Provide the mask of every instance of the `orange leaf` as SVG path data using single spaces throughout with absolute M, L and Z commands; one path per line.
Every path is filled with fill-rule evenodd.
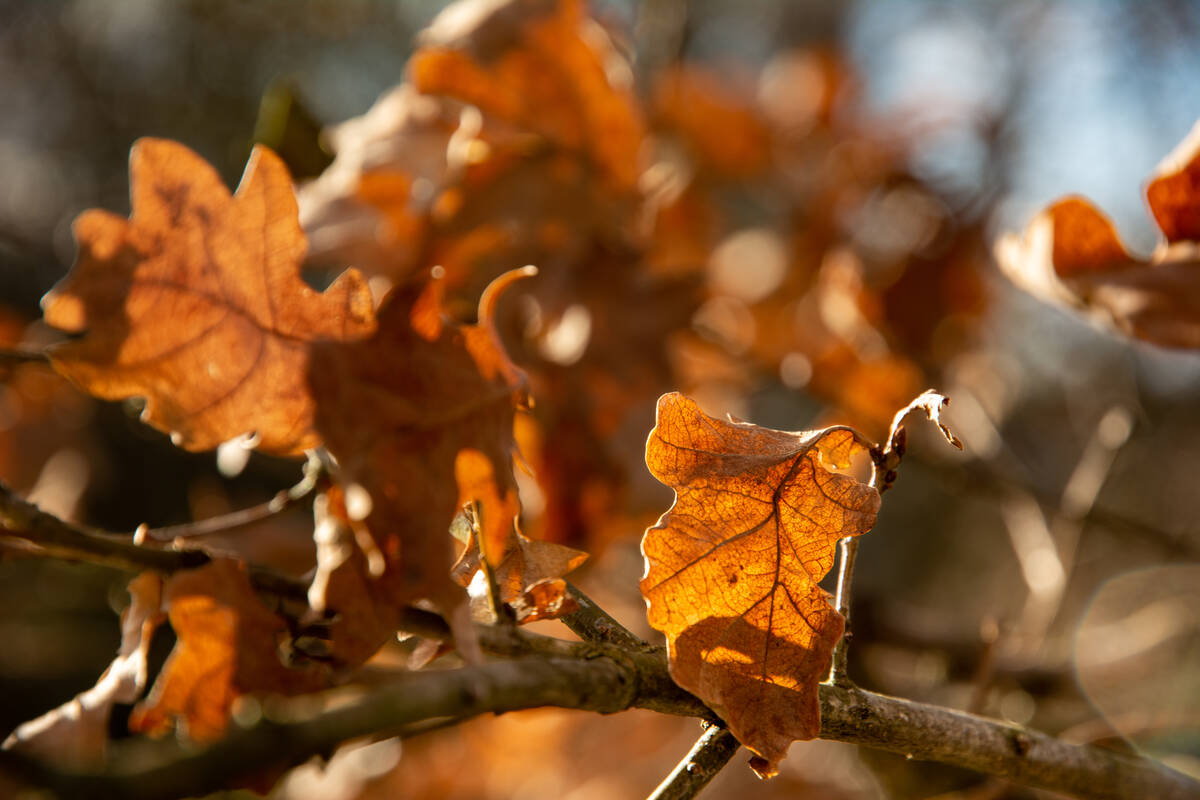
M 510 602 L 518 624 L 526 624 L 544 620 L 555 619 L 578 610 L 578 603 L 570 594 L 565 580 L 558 578 L 548 578 L 533 583 Z
M 282 162 L 266 148 L 255 148 L 237 192 L 232 198 L 211 166 L 182 144 L 145 138 L 134 145 L 130 159 L 132 214 L 128 220 L 96 209 L 82 213 L 74 224 L 80 254 L 70 274 L 42 302 L 48 324 L 84 336 L 53 349 L 53 366 L 89 393 L 108 399 L 145 396 L 143 419 L 189 450 L 209 449 L 240 435 L 255 431 L 262 451 L 284 455 L 296 454 L 320 442 L 312 428 L 312 400 L 304 384 L 308 343 L 321 338 L 344 340 L 366 336 L 374 324 L 369 290 L 357 272 L 348 270 L 324 294 L 313 291 L 298 276 L 305 249 L 290 178 Z
M 658 80 L 653 97 L 659 123 L 677 132 L 703 167 L 707 167 L 724 176 L 745 178 L 757 175 L 767 168 L 771 154 L 771 132 L 753 105 L 745 99 L 749 92 L 738 93 L 738 87 L 726 82 L 715 71 L 694 65 L 670 67 Z
M 842 426 L 795 434 L 709 417 L 691 400 L 674 392 L 659 399 L 656 424 L 647 443 L 646 464 L 657 479 L 676 490 L 675 504 L 646 534 L 642 545 L 647 567 L 641 586 L 652 626 L 666 634 L 671 673 L 678 684 L 699 696 L 723 717 L 739 740 L 768 762 L 762 773 L 772 775 L 793 740 L 814 738 L 821 730 L 817 686 L 828 670 L 832 650 L 845 625 L 818 584 L 833 565 L 837 540 L 861 534 L 872 528 L 881 501 L 875 489 L 833 469 L 844 467 L 865 448 L 853 431 Z
M 1147 188 L 1147 200 L 1166 240 L 1147 261 L 1128 253 L 1110 220 L 1083 197 L 1069 197 L 1052 204 L 1030 223 L 1023 235 L 1007 234 L 996 243 L 996 257 L 1001 267 L 1017 285 L 1043 300 L 1086 310 L 1127 335 L 1165 347 L 1200 349 L 1200 150 L 1200 124 L 1167 159 Z
M 223 736 L 235 699 L 250 692 L 275 692 L 292 695 L 317 689 L 329 684 L 329 677 L 318 669 L 289 668 L 282 660 L 281 646 L 291 641 L 286 623 L 262 604 L 249 581 L 244 565 L 230 559 L 219 559 L 206 566 L 173 575 L 164 587 L 163 600 L 178 641 L 148 697 L 134 709 L 129 722 L 131 730 L 160 735 L 180 722 L 190 739 L 209 742 Z
M 432 599 L 446 611 L 462 603 L 462 593 L 449 576 L 453 555 L 449 526 L 462 503 L 476 500 L 482 507 L 485 550 L 493 561 L 500 562 L 519 507 L 512 470 L 513 422 L 516 409 L 525 403 L 525 376 L 507 357 L 492 325 L 493 306 L 501 289 L 515 278 L 533 273 L 529 269 L 512 271 L 492 284 L 481 298 L 478 325 L 449 324 L 440 317 L 437 280 L 423 290 L 412 286 L 397 288 L 380 309 L 378 333 L 360 343 L 321 343 L 314 347 L 309 381 L 317 401 L 316 425 L 339 462 L 343 482 L 361 485 L 371 500 L 365 523 L 383 560 L 377 588 L 386 603 L 396 608 L 419 598 Z
M 486 115 L 540 135 L 559 148 L 588 154 L 616 186 L 632 190 L 636 186 L 643 126 L 632 89 L 630 71 L 613 68 L 621 61 L 607 34 L 597 23 L 584 15 L 580 0 L 553 0 L 537 2 L 470 2 L 457 4 L 440 15 L 423 35 L 422 45 L 409 62 L 410 81 L 423 93 L 447 95 L 477 106 Z

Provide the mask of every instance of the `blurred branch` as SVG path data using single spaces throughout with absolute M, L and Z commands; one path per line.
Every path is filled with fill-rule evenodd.
M 686 756 L 648 798 L 648 800 L 688 800 L 696 796 L 724 767 L 738 751 L 740 744 L 728 729 L 721 726 L 713 726 L 708 728 Z
M 1005 499 L 1015 492 L 1026 493 L 1048 507 L 1057 507 L 1061 501 L 1060 495 L 1052 490 L 1009 478 L 981 460 L 961 464 L 957 464 L 916 456 L 922 468 L 946 487 L 991 498 Z M 1091 506 L 1078 522 L 1083 525 L 1098 525 L 1114 532 L 1133 536 L 1161 547 L 1167 555 L 1200 559 L 1200 546 L 1182 536 L 1098 505 Z
M 303 479 L 295 485 L 279 492 L 270 500 L 260 505 L 219 516 L 171 526 L 144 530 L 144 536 L 157 541 L 170 542 L 178 538 L 186 538 L 227 532 L 248 526 L 281 513 L 300 504 L 328 486 L 328 477 L 322 460 L 314 456 L 306 462 Z
M 160 549 L 137 544 L 127 535 L 87 530 L 42 511 L 34 505 L 22 499 L 7 485 L 0 481 L 0 546 L 37 556 L 92 563 L 135 572 L 149 569 L 167 573 L 204 566 L 212 560 L 206 552 L 196 549 Z M 278 595 L 304 599 L 307 595 L 307 583 L 275 572 L 265 567 L 251 565 L 249 569 L 251 581 L 261 590 Z
M 12 547 L 35 554 L 67 560 L 95 563 L 132 571 L 151 569 L 168 572 L 201 566 L 211 560 L 204 552 L 189 550 L 184 551 L 151 549 L 134 544 L 128 538 L 86 531 L 41 510 L 17 496 L 10 487 L 0 481 L 0 540 Z
M 340 743 L 357 737 L 393 735 L 416 722 L 548 706 L 612 713 L 635 707 L 682 715 L 709 714 L 700 701 L 673 685 L 662 653 L 632 653 L 610 645 L 565 642 L 505 628 L 480 628 L 485 649 L 533 655 L 458 669 L 409 673 L 395 681 L 323 712 L 298 719 L 267 704 L 262 719 L 250 728 L 234 728 L 224 740 L 201 751 L 170 744 L 157 759 L 133 769 L 83 774 L 61 770 L 9 751 L 0 752 L 0 771 L 27 784 L 66 796 L 144 800 L 203 794 L 227 786 L 233 778 L 248 776 L 267 768 L 298 763 L 317 753 L 328 753 Z M 979 771 L 1028 785 L 1095 798 L 1181 800 L 1198 796 L 1200 783 L 1151 760 L 1125 757 L 1097 748 L 1069 744 L 1040 733 L 964 713 L 848 688 L 821 686 L 822 738 L 860 744 Z
M 27 350 L 19 349 L 0 349 L 0 366 L 7 367 L 13 366 L 25 363 L 42 363 L 44 364 L 49 362 L 48 356 L 42 351 Z
M 499 626 L 479 627 L 480 644 L 487 652 L 519 659 L 451 670 L 412 673 L 357 700 L 302 721 L 265 720 L 249 729 L 236 729 L 221 742 L 199 753 L 179 747 L 161 761 L 135 770 L 83 774 L 61 771 L 10 752 L 0 753 L 0 769 L 27 782 L 67 796 L 155 798 L 198 794 L 224 787 L 230 779 L 276 764 L 293 764 L 358 736 L 391 734 L 414 722 L 544 706 L 575 708 L 610 713 L 634 707 L 718 721 L 706 705 L 673 683 L 662 649 L 619 645 L 635 638 L 590 601 L 581 605 L 580 629 L 597 631 L 595 620 L 605 621 L 610 639 L 573 643 Z M 1199 796 L 1200 784 L 1150 760 L 1132 759 L 1090 747 L 1069 744 L 1037 732 L 946 709 L 837 686 L 821 686 L 822 738 L 856 743 L 983 772 L 1033 786 L 1102 798 L 1179 798 Z M 37 509 L 0 483 L 0 522 L 6 535 L 46 555 L 92 561 L 130 569 L 157 569 L 168 572 L 204 565 L 210 557 L 198 550 L 156 550 L 85 531 Z M 439 616 L 410 608 L 401 625 L 423 636 L 446 639 L 450 630 Z M 252 566 L 251 575 L 257 586 L 272 591 L 304 595 L 305 584 Z M 720 747 L 705 756 L 719 756 Z

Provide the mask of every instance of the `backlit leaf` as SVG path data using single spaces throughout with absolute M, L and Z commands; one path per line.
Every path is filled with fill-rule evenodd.
M 656 478 L 676 490 L 676 502 L 642 540 L 647 570 L 640 587 L 648 603 L 650 624 L 666 634 L 672 677 L 720 713 L 739 740 L 766 760 L 761 774 L 772 775 L 793 740 L 814 738 L 820 730 L 817 684 L 827 673 L 833 647 L 845 626 L 818 583 L 833 566 L 836 543 L 843 537 L 860 535 L 872 527 L 881 501 L 875 489 L 833 469 L 847 467 L 854 455 L 866 449 L 852 429 L 838 427 L 797 434 L 709 417 L 691 400 L 677 393 L 659 399 L 656 425 L 647 442 L 646 463 Z
M 347 340 L 367 335 L 374 325 L 370 293 L 357 271 L 347 271 L 323 294 L 310 289 L 298 276 L 306 245 L 297 220 L 296 202 L 285 166 L 270 150 L 256 147 L 236 195 L 231 196 L 212 167 L 188 148 L 168 140 L 143 139 L 134 146 L 130 159 L 132 214 L 128 220 L 97 209 L 81 214 L 73 226 L 80 252 L 72 271 L 42 302 L 48 324 L 83 336 L 53 349 L 52 364 L 87 392 L 106 399 L 146 397 L 143 419 L 189 450 L 205 450 L 245 433 L 256 433 L 260 450 L 286 456 L 320 443 L 312 428 L 312 402 L 304 383 L 308 343 L 320 339 Z

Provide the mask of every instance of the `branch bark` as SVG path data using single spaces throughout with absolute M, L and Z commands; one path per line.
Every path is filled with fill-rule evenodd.
M 266 716 L 254 727 L 236 729 L 220 743 L 200 752 L 174 747 L 169 757 L 138 769 L 86 774 L 64 772 L 11 752 L 0 752 L 0 767 L 5 773 L 61 795 L 146 800 L 201 794 L 227 786 L 231 780 L 273 766 L 294 764 L 355 737 L 390 735 L 417 721 L 550 706 L 612 713 L 635 707 L 667 713 L 713 718 L 706 706 L 671 682 L 662 652 L 631 653 L 613 645 L 569 642 L 498 628 L 482 628 L 480 641 L 489 652 L 534 653 L 521 658 L 452 670 L 411 673 L 356 700 L 300 721 L 287 721 L 287 715 Z M 859 744 L 970 769 L 1028 785 L 1103 800 L 1131 800 L 1152 797 L 1164 800 L 1194 800 L 1200 796 L 1200 783 L 1151 760 L 1130 758 L 1097 748 L 1069 744 L 1034 731 L 960 712 L 849 688 L 821 686 L 822 738 Z
M 686 756 L 650 796 L 647 800 L 689 800 L 697 795 L 729 762 L 740 748 L 740 744 L 728 729 L 720 726 L 711 726 L 700 738 Z
M 591 602 L 582 603 L 576 625 L 591 641 L 574 643 L 499 626 L 480 627 L 480 643 L 487 652 L 518 659 L 459 669 L 410 673 L 351 702 L 298 722 L 267 716 L 251 728 L 236 728 L 221 742 L 200 752 L 175 746 L 155 762 L 140 768 L 84 774 L 62 771 L 10 751 L 0 751 L 0 771 L 63 796 L 163 798 L 200 794 L 227 786 L 231 780 L 273 765 L 291 765 L 358 736 L 394 735 L 416 722 L 548 706 L 612 713 L 634 707 L 720 722 L 715 713 L 672 681 L 663 650 L 644 644 Z M 851 686 L 821 686 L 822 738 L 858 744 L 969 769 L 1028 785 L 1092 798 L 1127 800 L 1150 797 L 1175 800 L 1200 798 L 1200 783 L 1151 760 L 1131 758 L 1090 746 L 1073 745 L 1035 731 L 952 710 L 871 693 Z M 16 539 L 39 554 L 85 560 L 130 569 L 156 569 L 169 572 L 201 566 L 210 560 L 201 550 L 155 550 L 75 527 L 21 500 L 0 483 L 0 536 Z M 448 638 L 448 628 L 438 615 L 413 609 L 402 620 L 415 633 L 432 638 Z M 253 567 L 250 575 L 263 590 L 304 596 L 305 583 Z

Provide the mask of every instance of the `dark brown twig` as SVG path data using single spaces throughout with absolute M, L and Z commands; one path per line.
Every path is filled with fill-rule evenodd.
M 740 744 L 728 729 L 721 726 L 710 726 L 698 740 L 691 750 L 666 779 L 649 795 L 648 800 L 689 800 L 697 795 L 728 763 L 738 751 Z
M 43 511 L 19 497 L 4 483 L 0 481 L 0 545 L 34 555 L 103 565 L 133 572 L 151 570 L 168 573 L 197 568 L 210 563 L 211 557 L 205 552 L 195 549 L 167 549 L 134 544 L 130 536 L 89 530 L 71 524 Z M 307 583 L 259 566 L 253 565 L 249 568 L 251 580 L 258 589 L 276 595 L 300 599 L 306 598 Z
M 630 631 L 609 614 L 576 586 L 568 582 L 568 592 L 578 605 L 578 610 L 561 618 L 570 630 L 585 641 L 609 643 L 631 650 L 648 649 L 650 646 Z

